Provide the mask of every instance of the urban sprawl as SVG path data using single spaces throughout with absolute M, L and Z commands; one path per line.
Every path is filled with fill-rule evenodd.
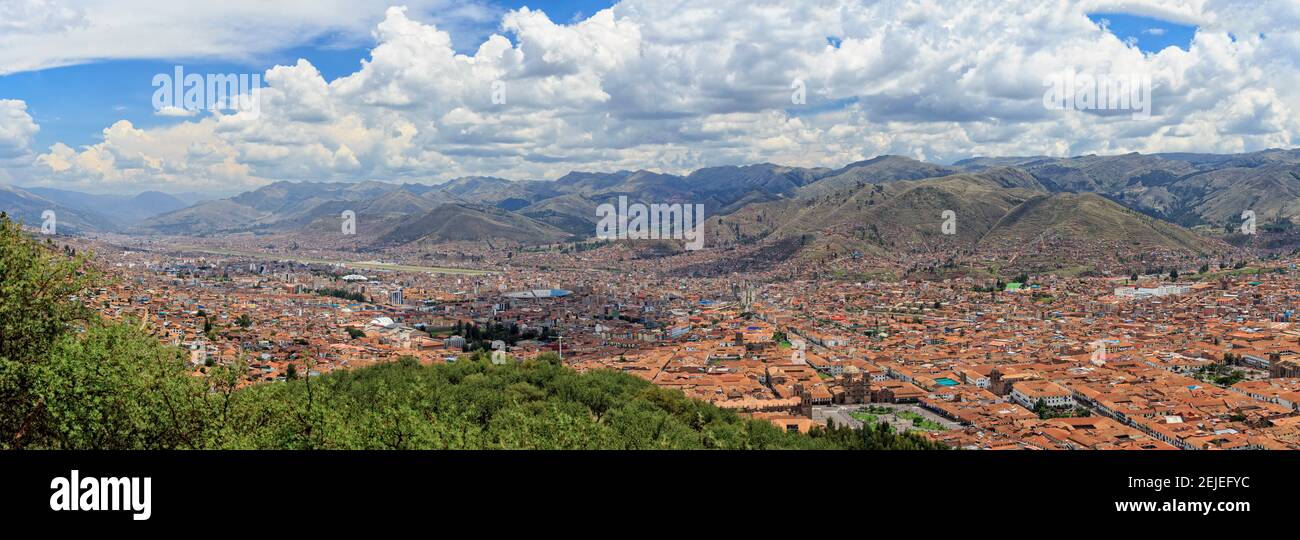
M 412 357 L 423 363 L 462 362 L 473 352 L 485 361 L 520 361 L 550 351 L 578 371 L 612 368 L 795 432 L 825 425 L 890 423 L 897 430 L 918 432 L 955 448 L 976 449 L 1300 449 L 1300 329 L 1293 320 L 1300 279 L 1293 260 L 1208 268 L 1192 275 L 1032 276 L 1020 283 L 966 277 L 928 280 L 741 279 L 730 277 L 682 277 L 629 263 L 621 270 L 606 249 L 573 253 L 541 252 L 505 257 L 459 255 L 464 267 L 425 268 L 374 261 L 354 264 L 183 248 L 148 241 L 126 247 L 80 238 L 72 246 L 95 252 L 95 263 L 113 277 L 84 301 L 112 318 L 138 318 L 162 340 L 185 349 L 196 375 L 218 364 L 247 367 L 244 385 L 265 384 Z

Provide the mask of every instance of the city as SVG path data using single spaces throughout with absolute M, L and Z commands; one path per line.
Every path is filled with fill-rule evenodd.
M 601 254 L 618 246 L 566 255 L 560 249 L 508 258 L 483 254 L 482 269 L 391 270 L 380 264 L 309 263 L 156 246 L 126 248 L 72 239 L 71 247 L 95 252 L 97 261 L 116 278 L 84 301 L 109 317 L 143 319 L 161 341 L 187 350 L 193 371 L 243 362 L 248 370 L 240 384 L 267 384 L 413 357 L 424 363 L 456 362 L 469 352 L 502 349 L 513 362 L 553 351 L 575 370 L 613 369 L 788 429 L 803 432 L 831 421 L 855 426 L 882 421 L 961 449 L 1296 449 L 1300 439 L 1300 331 L 1291 319 L 1298 298 L 1296 259 L 1279 258 L 1254 266 L 1207 268 L 1200 274 L 1099 277 L 1030 276 L 1027 283 L 993 284 L 969 277 L 934 281 L 833 281 L 802 279 L 767 283 L 721 278 L 675 278 L 642 270 L 594 270 L 612 262 Z M 468 340 L 470 327 L 505 329 L 488 339 Z
M 871 536 L 877 524 L 938 534 L 1130 531 L 1207 534 L 1214 524 L 1241 536 L 1285 516 L 1300 474 L 1300 314 L 1300 0 L 181 0 L 0 0 L 0 472 L 0 516 L 26 530 L 262 531 L 394 527 L 440 534 L 449 526 L 573 533 L 592 520 L 651 521 L 656 530 L 773 535 L 782 524 L 806 536 L 840 526 Z

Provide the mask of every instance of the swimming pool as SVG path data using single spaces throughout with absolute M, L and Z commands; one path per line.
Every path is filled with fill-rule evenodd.
M 940 385 L 945 386 L 955 386 L 959 384 L 958 382 L 952 379 L 945 377 L 941 377 L 934 380 Z

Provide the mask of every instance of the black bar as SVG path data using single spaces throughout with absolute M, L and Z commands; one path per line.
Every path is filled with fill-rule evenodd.
M 641 515 L 667 503 L 692 513 L 744 508 L 755 519 L 774 511 L 793 511 L 810 519 L 825 519 L 839 512 L 854 515 L 888 514 L 888 519 L 929 520 L 944 516 L 1045 524 L 1087 518 L 1175 527 L 1249 522 L 1288 511 L 1294 505 L 1288 490 L 1300 481 L 1295 452 L 1271 452 L 543 452 L 503 451 L 443 452 L 361 452 L 224 451 L 213 452 L 0 452 L 0 466 L 9 476 L 0 503 L 6 523 L 154 531 L 214 519 L 233 519 L 246 528 L 328 529 L 336 525 L 453 523 L 471 518 L 489 519 L 506 509 L 517 518 L 565 515 L 576 517 L 597 514 Z M 55 511 L 50 508 L 52 478 L 69 476 L 75 468 L 81 477 L 151 477 L 150 519 L 136 521 L 130 511 Z M 1247 502 L 1250 508 L 1234 512 L 1117 512 L 1116 501 Z M 1170 483 L 1159 492 L 1132 477 Z M 1192 479 L 1192 487 L 1177 487 L 1178 478 Z

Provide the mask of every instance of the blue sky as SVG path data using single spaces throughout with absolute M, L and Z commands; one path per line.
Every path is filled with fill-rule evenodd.
M 291 65 L 299 58 L 306 58 L 329 80 L 354 72 L 368 53 L 368 48 L 336 48 L 325 46 L 303 46 L 280 51 L 254 61 L 222 62 L 210 59 L 120 60 L 85 64 L 20 73 L 0 77 L 0 97 L 26 100 L 30 114 L 41 127 L 35 139 L 36 147 L 43 149 L 58 141 L 74 147 L 99 142 L 101 130 L 124 118 L 141 128 L 178 123 L 189 118 L 156 116 L 150 102 L 155 89 L 150 83 L 156 73 L 171 73 L 176 63 L 182 63 L 187 73 L 261 73 L 275 65 Z
M 1094 22 L 1105 27 L 1122 40 L 1133 40 L 1138 48 L 1145 53 L 1155 53 L 1172 46 L 1187 50 L 1195 34 L 1196 27 L 1144 16 L 1119 13 L 1093 13 L 1088 16 Z
M 355 72 L 373 44 L 338 47 L 330 36 L 320 36 L 312 43 L 278 51 L 257 58 L 231 62 L 210 58 L 164 58 L 153 60 L 116 60 L 18 73 L 0 77 L 0 99 L 19 99 L 26 102 L 29 113 L 41 128 L 34 138 L 34 147 L 42 150 L 59 141 L 74 148 L 102 141 L 102 130 L 118 120 L 129 120 L 138 128 L 148 128 L 190 120 L 183 117 L 164 117 L 153 114 L 151 99 L 155 89 L 150 83 L 156 73 L 171 73 L 174 65 L 182 63 L 187 73 L 261 73 L 274 65 L 291 65 L 299 58 L 306 58 L 329 80 Z M 545 12 L 556 23 L 569 23 L 611 6 L 615 2 L 607 0 L 546 0 L 510 1 L 492 0 L 493 4 L 505 10 L 527 7 Z M 480 36 L 497 31 L 496 27 L 484 27 L 473 33 L 453 36 L 458 40 L 454 44 L 459 52 L 471 54 L 479 44 Z
M 453 0 L 241 0 L 181 5 L 140 0 L 31 1 L 19 18 L 0 0 L 0 75 L 0 117 L 0 182 L 88 190 L 226 191 L 253 188 L 278 180 L 437 182 L 476 174 L 518 179 L 556 178 L 575 170 L 647 169 L 681 174 L 701 167 L 758 163 L 833 167 L 890 153 L 944 164 L 975 156 L 1117 154 L 1132 152 L 1238 152 L 1300 146 L 1300 30 L 1300 9 L 1264 12 L 1211 2 L 1178 6 L 1142 0 L 1091 10 L 1089 3 L 1030 0 L 978 0 L 978 9 L 917 9 L 925 0 L 838 0 L 758 2 L 751 0 L 632 0 L 593 20 L 611 1 Z M 167 117 L 154 110 L 152 79 L 179 64 L 190 74 L 251 74 L 283 65 L 256 115 Z M 1141 109 L 1114 114 L 1047 106 L 1044 83 L 1058 71 L 1150 75 Z M 477 54 L 487 36 L 508 26 L 512 48 L 496 42 Z M 328 80 L 355 73 L 348 85 L 318 85 L 317 69 Z M 489 89 L 509 81 L 511 100 L 498 102 Z M 796 81 L 806 82 L 806 100 L 791 94 Z

